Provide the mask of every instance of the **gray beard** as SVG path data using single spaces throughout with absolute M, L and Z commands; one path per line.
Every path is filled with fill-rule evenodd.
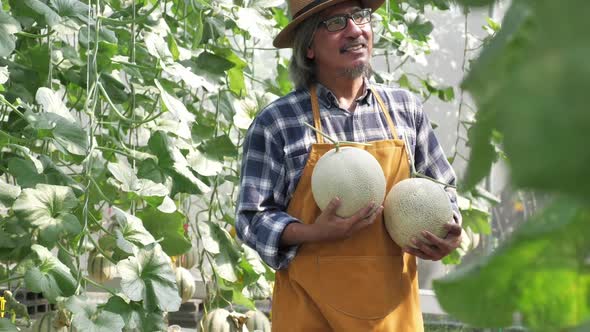
M 371 64 L 369 63 L 366 63 L 362 64 L 352 68 L 348 68 L 344 69 L 341 73 L 341 77 L 343 77 L 347 79 L 354 79 L 358 78 L 362 76 L 369 77 L 371 72 Z

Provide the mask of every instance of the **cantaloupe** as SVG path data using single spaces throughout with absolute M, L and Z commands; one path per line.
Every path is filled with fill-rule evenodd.
M 422 178 L 412 178 L 399 181 L 388 193 L 384 203 L 384 220 L 387 231 L 393 240 L 401 247 L 416 247 L 411 243 L 412 236 L 429 243 L 420 233 L 425 230 L 441 238 L 446 237 L 447 231 L 443 225 L 453 221 L 453 216 L 452 209 L 448 195 L 442 186 L 430 180 Z
M 66 332 L 69 330 L 67 326 L 62 326 L 57 320 L 58 315 L 56 311 L 50 311 L 45 314 L 39 318 L 35 320 L 35 322 L 29 331 L 34 332 Z M 59 327 L 55 326 L 59 325 Z
M 375 157 L 365 150 L 354 147 L 347 146 L 330 150 L 320 158 L 314 168 L 311 179 L 311 183 L 313 198 L 320 209 L 324 210 L 332 199 L 336 197 L 340 198 L 341 204 L 335 213 L 341 217 L 349 217 L 371 202 L 375 203 L 375 211 L 385 198 L 386 186 L 386 181 L 383 170 Z
M 117 272 L 116 265 L 103 256 L 104 255 L 99 252 L 95 250 L 89 254 L 88 261 L 88 274 L 91 279 L 99 283 L 103 283 L 113 279 Z
M 193 296 L 195 292 L 196 288 L 195 284 L 195 280 L 191 273 L 186 269 L 182 267 L 177 267 L 175 273 L 177 286 L 182 303 L 189 301 Z
M 246 326 L 250 332 L 258 331 L 261 332 L 271 332 L 271 327 L 270 322 L 266 315 L 262 312 L 258 310 L 250 310 L 245 314 L 247 318 L 246 322 Z
M 236 332 L 244 330 L 239 326 L 236 323 L 228 310 L 221 308 L 217 308 L 210 311 L 205 315 L 203 316 L 201 321 L 202 327 L 202 332 Z
M 174 265 L 177 267 L 182 267 L 186 269 L 190 269 L 195 266 L 199 259 L 199 254 L 196 248 L 192 247 L 189 251 L 181 255 L 175 257 L 174 261 Z

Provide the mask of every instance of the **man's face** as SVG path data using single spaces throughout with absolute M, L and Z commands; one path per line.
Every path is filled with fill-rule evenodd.
M 323 24 L 319 25 L 316 31 L 311 45 L 307 52 L 307 57 L 314 60 L 316 64 L 316 68 L 323 73 L 328 73 L 338 76 L 346 76 L 352 78 L 358 77 L 362 75 L 369 65 L 372 52 L 372 30 L 370 22 L 363 24 L 356 24 L 350 17 L 346 17 L 346 27 L 337 31 L 329 31 L 327 25 Z M 356 21 L 361 21 L 359 12 L 363 9 L 359 1 L 347 1 L 335 5 L 326 9 L 320 14 L 322 21 L 325 21 L 342 14 L 353 14 Z M 329 21 L 331 29 L 339 24 L 337 22 L 334 26 L 333 20 Z

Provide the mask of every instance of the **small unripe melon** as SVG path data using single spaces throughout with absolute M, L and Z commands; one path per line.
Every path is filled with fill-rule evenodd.
M 338 151 L 334 149 L 330 150 L 319 159 L 312 173 L 311 184 L 314 200 L 320 209 L 324 210 L 333 198 L 339 197 L 341 204 L 335 214 L 342 217 L 349 217 L 371 202 L 375 202 L 375 210 L 382 203 L 385 197 L 386 185 L 386 180 L 381 166 L 374 156 L 365 150 L 353 147 L 341 147 Z
M 413 236 L 424 242 L 429 243 L 421 234 L 422 231 L 427 231 L 441 238 L 445 237 L 447 233 L 444 224 L 451 222 L 453 217 L 452 209 L 448 195 L 442 186 L 430 180 L 421 178 L 409 178 L 401 181 L 394 186 L 387 195 L 384 205 L 384 220 L 387 231 L 393 240 L 401 247 L 415 247 L 411 241 Z
M 236 324 L 233 320 L 230 312 L 225 309 L 221 308 L 217 308 L 210 311 L 202 317 L 201 325 L 202 323 L 202 332 L 237 332 L 241 330 Z
M 264 313 L 258 310 L 251 310 L 245 313 L 247 319 L 246 326 L 250 332 L 256 332 L 254 331 L 263 332 L 271 332 L 271 325 L 269 320 Z
M 178 289 L 179 294 L 181 298 L 181 302 L 185 303 L 191 299 L 195 293 L 196 289 L 195 280 L 190 271 L 182 267 L 177 267 L 175 273 L 176 281 Z

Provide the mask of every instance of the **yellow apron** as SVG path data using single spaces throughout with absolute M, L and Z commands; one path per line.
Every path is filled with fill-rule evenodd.
M 365 332 L 369 331 L 406 332 L 423 331 L 422 316 L 419 303 L 417 270 L 415 257 L 404 253 L 390 238 L 385 228 L 382 214 L 375 219 L 374 223 L 358 232 L 348 239 L 322 243 L 303 244 L 294 259 L 286 269 L 277 271 L 272 302 L 272 331 L 280 332 L 297 331 L 354 331 Z M 385 117 L 395 139 L 370 142 L 370 146 L 357 145 L 373 155 L 380 163 L 387 179 L 386 192 L 396 183 L 410 176 L 407 154 L 402 140 L 398 139 L 394 124 L 380 96 L 372 90 Z M 309 157 L 287 210 L 290 215 L 306 223 L 313 223 L 321 212 L 313 198 L 311 188 L 311 176 L 315 165 L 320 157 L 335 146 L 324 142 L 323 137 L 317 133 L 317 143 L 312 145 Z M 314 87 L 310 88 L 315 128 L 321 130 L 317 94 Z

